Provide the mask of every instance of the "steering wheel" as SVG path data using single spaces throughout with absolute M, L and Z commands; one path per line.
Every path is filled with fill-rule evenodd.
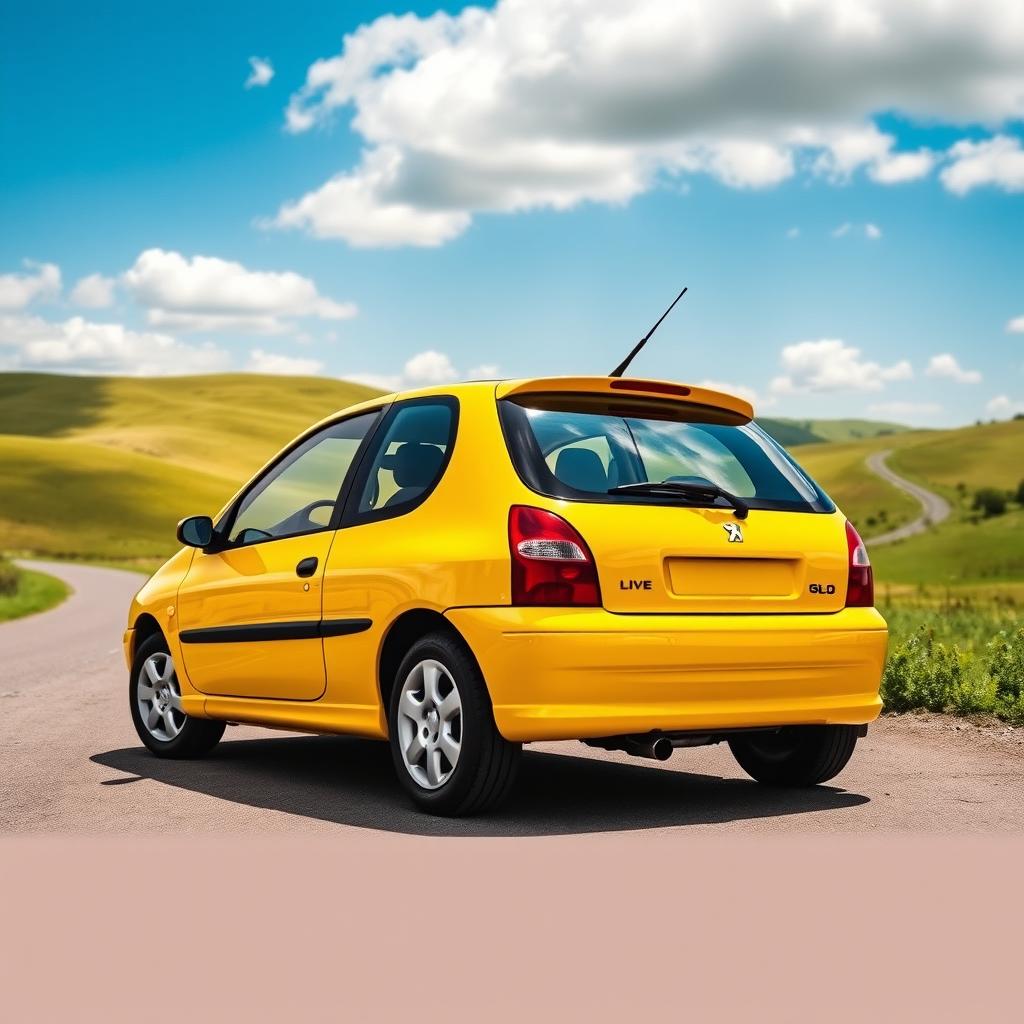
M 333 499 L 318 499 L 301 508 L 270 528 L 270 533 L 274 536 L 284 536 L 323 528 L 322 524 L 314 522 L 311 518 L 311 513 L 317 509 L 326 507 L 334 510 L 336 503 Z
M 335 500 L 325 499 L 320 499 L 312 502 L 295 513 L 293 517 L 305 519 L 311 527 L 321 525 L 314 522 L 311 517 L 311 513 L 319 508 L 327 507 L 333 511 L 336 505 Z

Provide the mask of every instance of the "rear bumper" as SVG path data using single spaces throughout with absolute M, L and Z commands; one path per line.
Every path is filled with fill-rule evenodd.
M 446 615 L 472 647 L 488 684 L 498 728 L 507 739 L 519 741 L 583 738 L 662 730 L 699 730 L 799 724 L 867 724 L 880 714 L 879 688 L 889 635 L 884 621 L 875 609 L 853 608 L 826 615 L 619 615 L 601 609 L 453 608 Z

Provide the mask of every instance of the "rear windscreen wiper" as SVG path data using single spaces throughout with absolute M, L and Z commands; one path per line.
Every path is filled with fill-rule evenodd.
M 693 499 L 723 499 L 734 508 L 736 519 L 746 519 L 749 512 L 749 506 L 743 499 L 710 482 L 703 483 L 674 481 L 655 482 L 647 481 L 619 485 L 608 490 L 608 494 L 634 494 L 640 496 L 665 497 L 683 497 Z

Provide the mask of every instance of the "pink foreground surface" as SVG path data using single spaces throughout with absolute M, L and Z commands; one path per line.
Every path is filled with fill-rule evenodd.
M 695 1019 L 798 1021 L 1018 1020 L 1022 840 L 1014 838 L 697 837 L 683 845 L 657 834 L 608 836 L 583 848 L 578 838 L 457 840 L 350 832 L 343 837 L 203 838 L 16 838 L 0 843 L 5 905 L 0 951 L 6 1020 L 223 1020 L 492 1021 Z

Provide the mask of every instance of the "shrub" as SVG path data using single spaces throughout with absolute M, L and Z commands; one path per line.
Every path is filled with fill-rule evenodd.
M 988 676 L 994 685 L 995 709 L 999 716 L 1016 725 L 1024 725 L 1024 626 L 1020 626 L 1013 632 L 1001 631 L 987 645 Z
M 962 651 L 955 643 L 949 646 L 935 640 L 933 629 L 923 625 L 918 631 L 899 644 L 890 652 L 882 682 L 881 693 L 886 710 L 904 711 L 916 708 L 938 711 L 954 708 L 960 711 L 986 710 L 991 708 L 991 696 L 986 699 L 985 688 L 971 678 L 972 655 Z
M 20 571 L 13 565 L 0 557 L 0 596 L 9 596 L 14 594 L 18 587 L 20 576 Z
M 1018 486 L 1016 493 L 1016 500 L 1018 504 L 1024 505 L 1024 480 L 1021 480 Z
M 997 488 L 987 487 L 978 490 L 974 495 L 973 508 L 981 511 L 986 518 L 1002 515 L 1006 512 L 1007 501 L 1005 493 Z

